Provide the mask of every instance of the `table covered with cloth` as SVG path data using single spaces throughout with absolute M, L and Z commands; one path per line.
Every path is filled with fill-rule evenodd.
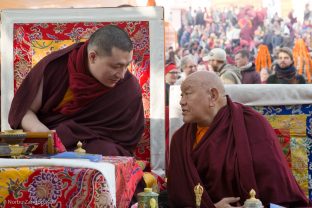
M 0 159 L 0 207 L 74 207 L 128 207 L 133 196 L 137 185 L 143 175 L 142 170 L 131 157 L 103 157 L 102 162 L 90 162 L 89 160 L 63 159 Z

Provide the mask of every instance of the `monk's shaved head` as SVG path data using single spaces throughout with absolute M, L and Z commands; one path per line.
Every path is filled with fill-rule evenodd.
M 189 84 L 198 84 L 202 87 L 209 89 L 212 88 L 216 88 L 219 93 L 223 95 L 225 94 L 225 91 L 224 86 L 221 80 L 218 75 L 214 72 L 206 71 L 199 71 L 192 74 L 187 77 L 182 85 L 184 84 L 188 85 Z

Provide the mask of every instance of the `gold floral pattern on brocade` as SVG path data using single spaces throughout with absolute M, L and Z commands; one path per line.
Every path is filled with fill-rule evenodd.
M 291 137 L 292 136 L 306 136 L 306 125 L 307 115 L 301 114 L 299 115 L 265 115 L 265 116 L 270 123 L 274 129 L 289 129 Z

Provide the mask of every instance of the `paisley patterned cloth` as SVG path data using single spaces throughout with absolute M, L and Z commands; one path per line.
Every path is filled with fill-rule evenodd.
M 86 168 L 56 167 L 20 167 L 18 168 L 0 168 L 0 207 L 13 207 L 17 208 L 34 207 L 85 207 L 114 207 L 112 197 L 105 177 L 97 170 Z M 136 164 L 133 158 L 127 157 L 104 157 L 103 161 L 111 163 L 115 166 L 117 207 L 128 207 L 132 198 L 137 184 L 143 175 L 141 168 Z

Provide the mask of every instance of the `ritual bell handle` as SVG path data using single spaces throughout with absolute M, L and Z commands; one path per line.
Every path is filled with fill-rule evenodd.
M 196 204 L 196 208 L 200 208 L 202 198 L 203 190 L 203 186 L 200 185 L 200 183 L 197 183 L 199 184 L 194 187 L 195 198 Z

